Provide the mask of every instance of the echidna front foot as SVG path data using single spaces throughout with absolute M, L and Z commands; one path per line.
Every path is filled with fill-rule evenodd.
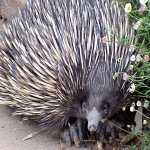
M 130 125 L 128 126 L 135 126 L 136 124 L 134 120 L 135 114 L 132 112 L 130 112 L 130 108 L 127 107 L 125 111 L 120 110 L 107 121 L 103 122 L 104 123 L 100 122 L 99 124 L 96 135 L 98 141 L 99 140 L 103 142 L 104 140 L 105 139 L 113 144 L 114 144 L 115 139 L 119 138 L 121 140 L 123 139 L 126 133 L 125 134 L 124 130 L 130 131 L 130 129 L 126 126 Z
M 97 135 L 96 133 L 97 137 L 97 140 L 101 140 L 103 143 L 104 139 L 107 139 L 105 138 L 109 137 L 109 141 L 112 142 L 117 138 L 118 138 L 118 131 L 119 131 L 114 124 L 113 125 L 111 121 L 109 122 L 103 122 L 105 123 L 100 122 L 99 125 L 98 129 L 97 130 Z
M 83 141 L 85 138 L 86 130 L 85 132 L 86 126 L 86 120 L 81 119 L 77 119 L 76 122 L 75 122 L 69 126 L 69 128 L 62 133 L 62 142 L 66 144 L 67 146 L 71 146 L 72 144 L 73 143 L 74 143 L 76 147 L 81 147 L 81 145 Z
M 124 123 L 116 120 L 109 120 L 109 121 L 102 123 L 100 121 L 99 126 L 100 127 L 98 127 L 96 135 L 96 139 L 102 141 L 100 142 L 104 143 L 104 139 L 105 140 L 114 145 L 116 141 L 116 139 L 118 139 L 122 140 L 126 133 L 123 131 L 127 129 L 126 126 L 128 126 Z

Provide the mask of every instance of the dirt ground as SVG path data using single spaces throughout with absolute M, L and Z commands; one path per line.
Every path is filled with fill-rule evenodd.
M 38 130 L 38 127 L 28 122 L 22 122 L 20 118 L 18 117 L 11 116 L 11 112 L 10 109 L 4 106 L 0 106 L 0 150 L 59 150 L 60 148 L 59 139 L 55 139 L 44 133 L 36 136 L 36 137 L 23 141 L 22 139 L 28 135 Z M 82 148 L 76 148 L 73 146 L 69 148 L 68 149 L 67 146 L 65 150 L 82 150 L 84 149 Z M 89 149 L 85 149 L 83 150 L 88 150 Z

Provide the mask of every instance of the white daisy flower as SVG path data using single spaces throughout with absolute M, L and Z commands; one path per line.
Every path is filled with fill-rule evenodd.
M 133 69 L 133 65 L 130 65 L 129 68 L 131 71 Z
M 132 83 L 129 88 L 129 92 L 132 93 L 135 91 L 135 85 L 136 84 Z
M 138 29 L 141 23 L 141 20 L 137 21 L 134 25 L 133 27 L 136 31 Z
M 126 13 L 127 13 L 131 12 L 132 8 L 131 4 L 129 3 L 128 2 L 125 6 L 125 8 L 124 8 Z
M 131 61 L 135 61 L 136 58 L 135 55 L 132 55 L 130 59 Z
M 132 112 L 136 111 L 135 110 L 135 109 L 132 105 L 130 108 L 131 113 Z
M 136 105 L 138 106 L 141 106 L 141 102 L 139 101 L 138 100 Z
M 146 125 L 147 124 L 147 120 L 143 120 L 143 124 Z
M 139 0 L 140 5 L 141 4 L 143 4 L 147 3 L 148 0 Z

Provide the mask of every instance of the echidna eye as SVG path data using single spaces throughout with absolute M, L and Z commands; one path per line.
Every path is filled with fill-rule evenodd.
M 103 110 L 106 114 L 108 110 L 108 104 L 104 104 L 103 109 Z
M 87 109 L 86 103 L 84 101 L 82 104 L 82 108 L 85 109 Z

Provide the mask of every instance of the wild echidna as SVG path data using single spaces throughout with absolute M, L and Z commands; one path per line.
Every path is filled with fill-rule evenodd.
M 134 45 L 135 41 L 133 38 L 134 34 L 132 27 L 129 23 L 124 11 L 117 3 L 113 4 L 111 0 L 43 0 L 35 0 L 28 3 L 24 11 L 20 13 L 20 17 L 16 17 L 11 23 L 5 26 L 5 35 L 1 36 L 0 49 L 0 98 L 0 102 L 15 107 L 14 115 L 23 115 L 38 122 L 43 130 L 49 131 L 52 135 L 61 133 L 66 129 L 70 127 L 72 120 L 81 119 L 87 119 L 88 123 L 88 130 L 92 132 L 97 130 L 99 122 L 103 119 L 111 117 L 118 109 L 121 103 L 126 99 L 129 94 L 128 90 L 129 84 L 123 80 L 121 76 L 114 80 L 112 76 L 116 73 L 125 72 L 129 73 L 129 69 L 131 52 L 129 50 L 130 45 Z M 79 125 L 78 131 L 80 135 L 81 128 Z

